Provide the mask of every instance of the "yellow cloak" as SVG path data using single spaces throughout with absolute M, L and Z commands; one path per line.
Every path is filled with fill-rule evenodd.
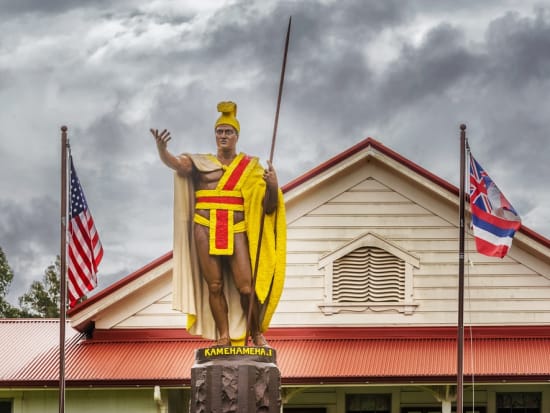
M 264 214 L 262 205 L 266 187 L 263 177 L 263 170 L 257 158 L 252 158 L 253 166 L 242 187 L 246 227 L 252 271 L 254 271 L 259 238 L 260 222 L 264 216 L 264 224 L 255 292 L 261 305 L 260 318 L 260 327 L 262 332 L 267 330 L 280 298 L 284 284 L 286 260 L 286 221 L 283 195 L 279 189 L 277 210 L 272 214 Z M 185 177 L 175 173 L 174 181 L 173 293 L 172 308 L 187 314 L 187 329 L 191 334 L 214 340 L 218 338 L 208 299 L 208 287 L 200 272 L 193 234 L 193 222 L 195 198 L 193 181 L 191 177 Z M 240 295 L 229 274 L 224 274 L 224 292 L 228 305 L 230 336 L 234 345 L 243 345 L 245 340 L 247 320 L 240 303 Z M 222 169 L 222 165 L 211 155 L 188 155 L 199 172 L 209 172 Z

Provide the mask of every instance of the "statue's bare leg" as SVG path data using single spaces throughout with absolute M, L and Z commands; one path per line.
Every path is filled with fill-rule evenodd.
M 236 286 L 240 293 L 241 299 L 241 303 L 245 316 L 248 317 L 248 312 L 252 290 L 252 272 L 248 247 L 248 242 L 246 233 L 235 233 L 234 244 L 234 252 L 233 256 L 228 257 L 231 271 Z M 250 331 L 251 336 L 255 345 L 263 346 L 267 345 L 267 342 L 261 333 L 259 319 L 259 304 L 255 296 L 252 308 Z
M 223 291 L 223 274 L 222 261 L 220 256 L 214 256 L 209 254 L 209 230 L 206 226 L 194 225 L 194 233 L 201 272 L 208 286 L 209 292 L 209 303 L 219 336 L 217 343 L 221 345 L 231 345 L 230 341 L 228 315 L 228 306 Z

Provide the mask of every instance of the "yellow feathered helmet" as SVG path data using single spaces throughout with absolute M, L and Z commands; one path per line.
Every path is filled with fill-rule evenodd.
M 222 124 L 232 125 L 236 130 L 238 135 L 240 131 L 240 126 L 239 122 L 236 117 L 237 107 L 236 103 L 230 101 L 224 102 L 226 101 L 218 103 L 217 108 L 218 112 L 222 113 L 220 117 L 217 120 L 215 124 L 215 128 Z

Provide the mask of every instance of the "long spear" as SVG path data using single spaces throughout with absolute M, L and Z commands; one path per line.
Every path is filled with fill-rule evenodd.
M 274 124 L 271 146 L 269 160 L 270 165 L 273 160 L 278 124 L 285 74 L 288 50 L 290 37 L 291 23 L 292 18 L 290 15 L 289 19 L 285 42 L 283 60 L 281 70 L 279 87 L 277 103 Z M 248 308 L 246 341 L 250 335 L 251 327 L 252 311 L 255 299 L 255 288 L 259 264 L 260 254 L 265 218 L 265 208 L 263 208 L 260 224 L 258 244 L 256 252 L 256 259 L 253 273 L 251 294 Z
M 269 161 L 272 162 L 273 158 L 277 132 L 279 115 L 282 96 L 286 66 L 290 35 L 291 25 L 291 21 L 292 17 L 290 15 L 287 31 L 284 50 L 283 61 L 281 69 L 279 88 L 276 110 L 272 139 Z

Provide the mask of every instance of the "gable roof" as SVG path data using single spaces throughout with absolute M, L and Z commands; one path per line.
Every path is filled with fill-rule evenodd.
M 455 196 L 459 196 L 459 188 L 389 148 L 373 138 L 370 137 L 363 140 L 337 155 L 324 162 L 286 184 L 282 188 L 283 192 L 286 194 L 296 189 L 324 173 L 338 167 L 342 164 L 349 161 L 352 157 L 364 151 L 364 156 L 376 156 L 377 152 L 395 161 L 413 172 L 435 184 L 442 189 L 447 191 Z M 541 244 L 546 248 L 550 248 L 550 239 L 547 238 L 522 224 L 519 231 Z
M 285 193 L 301 185 L 324 172 L 348 160 L 353 156 L 369 148 L 387 156 L 405 166 L 414 172 L 432 181 L 452 193 L 459 194 L 459 189 L 450 183 L 404 157 L 392 150 L 373 138 L 369 137 L 359 142 L 351 147 L 313 168 L 309 171 L 291 181 L 283 186 L 282 188 Z

